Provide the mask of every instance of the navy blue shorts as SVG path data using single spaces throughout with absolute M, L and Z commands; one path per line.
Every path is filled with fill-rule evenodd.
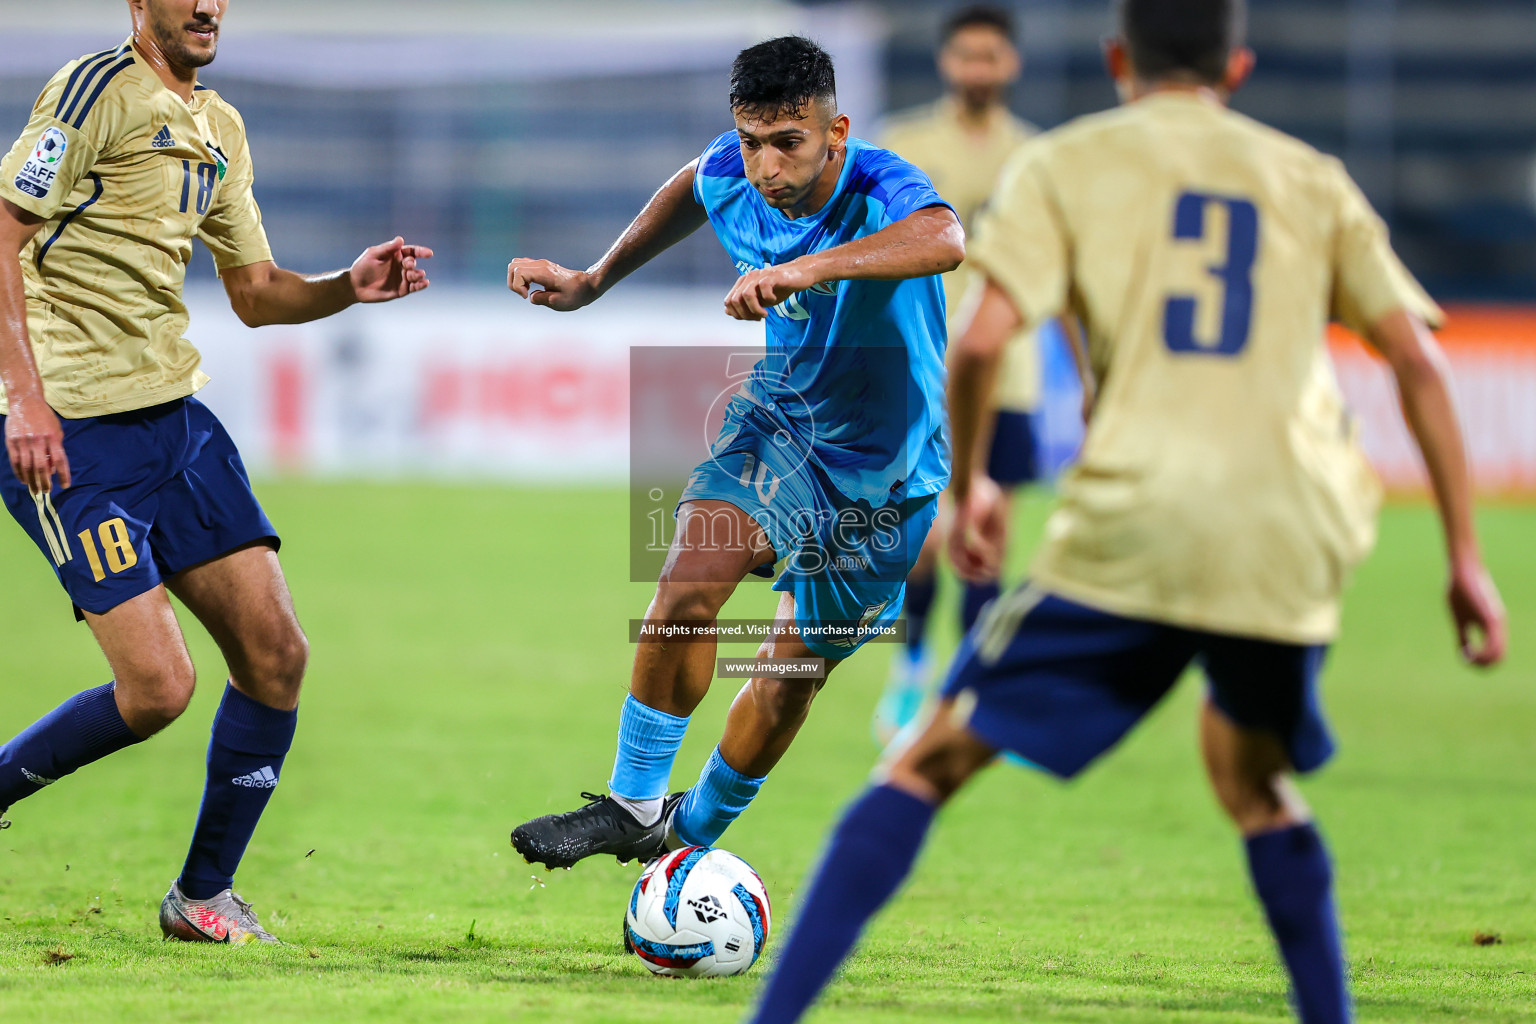
M 1024 586 L 995 601 L 964 641 L 942 692 L 963 707 L 974 701 L 967 728 L 986 742 L 1063 778 L 1071 778 L 1112 747 L 1168 693 L 1189 665 L 1198 661 L 1207 676 L 1211 700 L 1227 717 L 1244 728 L 1275 734 L 1284 743 L 1295 771 L 1308 772 L 1324 764 L 1334 752 L 1334 743 L 1318 700 L 1318 678 L 1327 646 L 1296 645 L 1199 631 L 1106 613 Z
M 99 615 L 153 588 L 180 571 L 258 541 L 280 545 L 275 530 L 257 501 L 235 444 L 210 410 L 192 397 L 140 410 L 92 418 L 60 420 L 74 485 L 36 499 L 6 464 L 0 475 L 0 498 L 47 558 L 76 607 Z
M 1038 450 L 1034 418 L 1031 413 L 1001 409 L 996 415 L 994 430 L 988 457 L 987 475 L 1006 488 L 1034 482 L 1039 479 Z

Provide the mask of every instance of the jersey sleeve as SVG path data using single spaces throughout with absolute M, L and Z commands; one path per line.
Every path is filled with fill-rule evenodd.
M 200 225 L 198 235 L 210 251 L 219 272 L 272 260 L 272 254 L 263 225 L 261 213 L 253 194 L 254 172 L 242 120 L 234 109 L 225 107 L 220 140 L 224 145 L 223 155 L 226 159 L 223 181 L 219 183 L 212 206 Z
M 851 187 L 867 191 L 884 204 L 887 218 L 893 223 L 904 219 L 918 210 L 934 206 L 943 206 L 954 212 L 953 206 L 939 195 L 927 174 L 917 167 L 893 152 L 872 148 L 861 151 L 861 163 L 864 153 L 870 154 L 867 166 L 858 168 Z
M 103 99 L 106 84 L 133 59 L 109 52 L 68 65 L 43 90 L 22 133 L 0 163 L 0 197 L 44 220 L 52 219 L 66 204 L 73 190 L 124 132 L 122 106 L 111 93 Z
M 707 210 L 713 210 L 731 180 L 743 178 L 745 174 L 738 135 L 734 130 L 720 135 L 709 144 L 698 159 L 695 170 L 693 190 L 695 200 Z
M 1006 292 L 1021 318 L 1023 330 L 1032 330 L 1062 311 L 1067 301 L 1070 267 L 1070 249 L 1066 230 L 1035 147 L 1025 144 L 1007 164 L 991 202 L 981 211 L 975 236 L 968 246 L 967 264 L 978 269 Z
M 1444 314 L 1400 260 L 1391 247 L 1386 226 L 1342 165 L 1335 162 L 1340 199 L 1339 219 L 1335 241 L 1331 304 L 1331 318 L 1352 330 L 1361 333 L 1387 315 L 1401 308 L 1435 328 L 1442 325 Z

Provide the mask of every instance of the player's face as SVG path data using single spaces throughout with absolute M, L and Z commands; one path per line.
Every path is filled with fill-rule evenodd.
M 832 156 L 844 149 L 848 134 L 848 117 L 834 113 L 829 104 L 818 101 L 796 114 L 780 113 L 776 120 L 767 122 L 740 110 L 736 111 L 736 123 L 747 178 L 772 207 L 788 211 L 803 206 L 817 193 L 828 171 Z
M 940 50 L 938 64 L 941 76 L 950 90 L 969 107 L 980 108 L 1001 101 L 1008 86 L 1017 80 L 1022 69 L 1022 61 L 1016 48 L 1006 35 L 992 27 L 975 25 L 959 29 Z
M 145 0 L 149 28 L 165 57 L 173 64 L 188 68 L 199 68 L 210 64 L 216 56 L 221 22 L 229 0 Z

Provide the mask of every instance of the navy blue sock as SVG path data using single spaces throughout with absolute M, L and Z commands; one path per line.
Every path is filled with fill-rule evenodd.
M 186 863 L 178 882 L 183 894 L 193 899 L 206 899 L 231 886 L 237 868 L 264 809 L 280 777 L 283 760 L 290 747 L 296 727 L 297 711 L 281 711 L 260 703 L 229 685 L 213 721 L 204 794 Z
M 934 806 L 888 785 L 870 788 L 849 809 L 837 827 L 799 913 L 797 923 L 750 1020 L 754 1024 L 788 1024 L 800 1018 L 853 947 L 866 922 L 894 894 L 911 869 L 934 814 Z
M 1000 595 L 1000 584 L 996 581 L 982 583 L 965 582 L 962 599 L 961 614 L 962 632 L 968 633 L 979 617 L 986 604 Z
M 86 765 L 141 740 L 126 724 L 116 706 L 113 682 L 77 694 L 0 747 L 0 813 L 16 802 Z
M 1332 897 L 1332 869 L 1327 850 L 1317 829 L 1310 823 L 1249 837 L 1245 843 L 1253 881 L 1291 978 L 1294 1000 L 1302 1024 L 1346 1024 L 1352 1017 L 1337 917 Z
M 907 621 L 906 644 L 909 654 L 915 658 L 921 654 L 925 639 L 928 616 L 936 597 L 937 587 L 937 574 L 921 580 L 910 578 L 906 581 L 904 604 L 904 611 Z

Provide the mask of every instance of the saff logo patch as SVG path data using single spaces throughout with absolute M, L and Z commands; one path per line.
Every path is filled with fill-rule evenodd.
M 49 165 L 56 164 L 62 157 L 67 147 L 67 138 L 58 128 L 47 128 L 40 138 L 38 145 L 34 148 L 33 159 L 41 163 Z
M 38 199 L 47 197 L 57 177 L 59 167 L 68 145 L 67 137 L 59 128 L 49 127 L 43 132 L 29 157 L 24 163 L 14 182 L 15 188 Z

